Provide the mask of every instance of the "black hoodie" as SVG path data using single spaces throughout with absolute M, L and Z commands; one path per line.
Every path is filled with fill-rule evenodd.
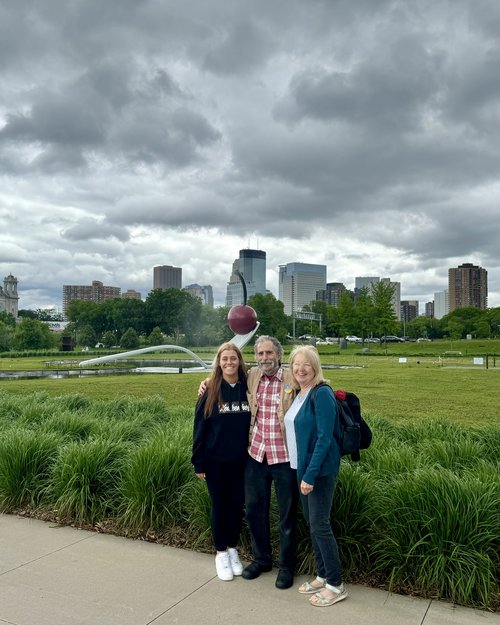
M 192 462 L 196 473 L 204 473 L 210 463 L 230 463 L 243 462 L 247 457 L 248 436 L 250 421 L 250 410 L 247 398 L 247 388 L 246 383 L 240 381 L 236 383 L 234 387 L 222 379 L 221 389 L 223 404 L 219 406 L 215 405 L 210 415 L 205 418 L 204 411 L 207 395 L 206 391 L 198 401 L 195 410 L 193 437 Z

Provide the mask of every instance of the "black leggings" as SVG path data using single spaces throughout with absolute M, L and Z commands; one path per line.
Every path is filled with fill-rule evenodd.
M 211 500 L 211 526 L 214 544 L 217 551 L 224 551 L 229 547 L 235 548 L 238 543 L 242 525 L 244 504 L 244 462 L 238 463 L 210 463 L 206 471 L 206 481 Z

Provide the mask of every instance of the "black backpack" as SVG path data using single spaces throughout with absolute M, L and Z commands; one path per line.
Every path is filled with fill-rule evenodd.
M 339 419 L 341 438 L 339 442 L 342 455 L 349 455 L 353 461 L 360 461 L 360 450 L 368 448 L 372 441 L 372 432 L 369 426 L 361 415 L 360 400 L 354 393 L 346 392 L 342 390 L 333 391 L 337 403 L 339 414 Z M 315 412 L 315 400 L 317 389 L 321 386 L 329 386 L 328 384 L 322 383 L 312 389 L 310 393 L 310 401 L 313 412 Z

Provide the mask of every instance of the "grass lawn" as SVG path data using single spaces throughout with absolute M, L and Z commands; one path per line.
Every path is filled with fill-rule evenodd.
M 445 418 L 465 425 L 496 422 L 500 403 L 500 368 L 487 370 L 483 367 L 471 368 L 450 368 L 438 365 L 434 359 L 411 358 L 405 363 L 400 363 L 397 357 L 375 357 L 343 354 L 342 357 L 322 357 L 323 362 L 334 361 L 344 364 L 358 365 L 358 368 L 324 369 L 325 376 L 334 388 L 343 388 L 359 394 L 365 415 L 377 415 L 401 422 L 411 419 Z M 169 406 L 194 406 L 199 383 L 205 376 L 204 372 L 187 374 L 143 374 L 60 379 L 0 380 L 0 392 L 28 394 L 44 390 L 52 395 L 62 395 L 70 393 L 81 393 L 91 398 L 109 400 L 122 396 L 143 397 L 157 395 L 165 399 Z

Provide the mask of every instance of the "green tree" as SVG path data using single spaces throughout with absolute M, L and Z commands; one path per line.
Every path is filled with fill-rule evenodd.
M 461 338 L 465 335 L 464 328 L 465 327 L 461 318 L 453 317 L 448 320 L 446 327 L 446 331 L 449 337 L 454 340 L 457 340 Z
M 324 318 L 323 327 L 324 335 L 331 337 L 336 337 L 340 336 L 340 330 L 341 324 L 340 319 L 340 315 L 339 311 L 337 307 L 331 305 L 327 305 L 326 310 L 326 317 Z
M 96 344 L 98 340 L 96 333 L 92 326 L 89 323 L 80 329 L 77 334 L 78 338 L 78 342 L 80 345 L 89 347 L 93 348 Z
M 112 331 L 108 330 L 108 331 L 104 332 L 102 336 L 102 342 L 105 348 L 110 348 L 116 345 L 117 344 L 117 340 L 116 333 Z
M 26 317 L 40 320 L 41 321 L 63 321 L 64 319 L 63 314 L 58 312 L 53 308 L 49 308 L 47 309 L 38 309 L 34 310 L 26 309 L 22 309 L 18 311 L 18 317 Z
M 100 304 L 101 313 L 105 321 L 105 330 L 116 331 L 120 336 L 130 327 L 134 328 L 138 334 L 145 334 L 147 329 L 145 304 L 142 300 L 131 298 L 115 298 L 110 300 L 106 300 Z
M 483 318 L 476 322 L 474 326 L 474 332 L 473 334 L 474 338 L 490 338 L 491 329 L 490 325 L 487 320 L 487 319 Z
M 94 330 L 99 337 L 105 331 L 109 329 L 108 322 L 105 312 L 106 312 L 102 305 L 92 301 L 74 300 L 68 305 L 67 316 L 68 320 L 73 323 L 77 331 L 89 324 Z
M 357 328 L 356 311 L 354 302 L 348 293 L 343 292 L 340 297 L 338 311 L 340 335 L 344 336 L 357 333 Z
M 10 350 L 13 344 L 14 329 L 11 325 L 4 322 L 0 320 L 0 352 L 6 352 Z
M 429 338 L 436 338 L 436 334 L 437 320 L 424 316 L 418 316 L 407 323 L 406 332 L 409 337 L 414 338 L 424 337 Z
M 13 315 L 3 310 L 0 310 L 0 322 L 1 322 L 12 328 L 16 328 L 16 321 Z
M 379 282 L 372 285 L 372 290 L 371 295 L 373 303 L 374 334 L 377 336 L 391 335 L 397 332 L 398 322 L 396 314 L 393 307 L 393 299 L 395 288 L 395 284 L 388 284 Z
M 170 289 L 155 289 L 148 294 L 145 304 L 147 319 L 147 327 L 151 329 L 157 325 L 165 335 L 173 337 L 178 342 L 183 334 L 188 343 L 193 340 L 199 327 L 202 305 L 201 300 L 185 291 L 178 289 L 172 288 Z
M 149 346 L 158 346 L 164 344 L 164 338 L 160 328 L 156 326 L 149 335 L 148 338 L 147 342 Z
M 489 325 L 490 324 L 492 336 L 500 336 L 500 307 L 495 308 L 488 309 L 486 314 Z
M 258 331 L 259 335 L 268 335 L 276 337 L 279 341 L 284 341 L 291 328 L 290 318 L 285 315 L 283 302 L 276 299 L 274 295 L 268 293 L 266 294 L 256 294 L 250 297 L 247 302 L 256 312 L 258 320 L 260 324 Z
M 18 350 L 24 350 L 47 349 L 51 348 L 55 346 L 55 338 L 46 324 L 35 319 L 28 318 L 24 318 L 20 324 L 16 328 L 14 334 L 14 347 Z
M 475 335 L 476 324 L 483 320 L 487 322 L 488 316 L 486 310 L 480 309 L 473 307 L 464 307 L 455 310 L 444 316 L 441 320 L 444 332 L 452 338 L 456 339 L 463 338 L 468 334 Z
M 138 334 L 134 328 L 128 328 L 124 333 L 121 338 L 120 343 L 120 347 L 124 349 L 130 350 L 138 348 L 140 343 Z
M 360 336 L 363 340 L 373 335 L 375 328 L 375 307 L 371 297 L 368 294 L 367 289 L 361 289 L 361 290 L 356 299 L 355 304 L 355 318 L 357 323 L 356 334 Z

